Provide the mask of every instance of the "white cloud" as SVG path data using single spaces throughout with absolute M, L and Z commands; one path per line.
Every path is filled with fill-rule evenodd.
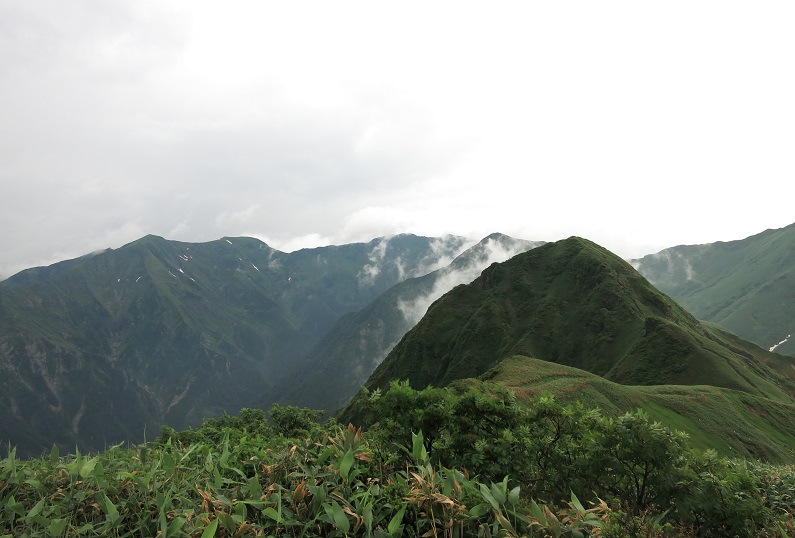
M 470 258 L 468 264 L 461 266 L 446 266 L 438 273 L 432 290 L 428 294 L 408 300 L 398 300 L 398 308 L 408 323 L 413 326 L 424 316 L 431 304 L 457 285 L 470 283 L 478 277 L 484 269 L 493 263 L 503 262 L 520 253 L 527 250 L 527 246 L 520 243 L 504 244 L 493 239 L 488 239 L 480 244 L 473 247 L 472 251 L 475 255 Z
M 297 246 L 365 240 L 398 232 L 479 237 L 494 231 L 528 239 L 551 240 L 582 234 L 628 258 L 676 245 L 735 239 L 792 223 L 791 214 L 768 203 L 794 194 L 791 149 L 795 143 L 795 73 L 788 66 L 795 39 L 790 27 L 795 7 L 786 1 L 755 6 L 715 2 L 537 4 L 514 2 L 488 7 L 464 3 L 383 5 L 364 1 L 345 4 L 232 2 L 223 6 L 207 1 L 81 2 L 9 0 L 0 5 L 0 114 L 5 125 L 0 135 L 0 229 L 13 231 L 0 238 L 0 273 L 51 260 L 51 255 L 132 241 L 139 232 L 199 241 L 249 233 Z

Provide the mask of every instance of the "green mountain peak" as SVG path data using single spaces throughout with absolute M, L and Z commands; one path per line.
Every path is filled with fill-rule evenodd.
M 792 381 L 765 367 L 762 358 L 734 349 L 717 333 L 708 329 L 657 289 L 625 261 L 587 239 L 572 237 L 525 252 L 503 263 L 491 265 L 472 284 L 456 287 L 432 305 L 425 317 L 398 344 L 371 376 L 367 386 L 385 388 L 392 379 L 407 379 L 414 387 L 444 386 L 457 379 L 478 377 L 508 356 L 521 355 L 578 368 L 621 384 L 644 385 L 675 384 L 695 385 L 708 384 L 784 400 L 794 393 Z

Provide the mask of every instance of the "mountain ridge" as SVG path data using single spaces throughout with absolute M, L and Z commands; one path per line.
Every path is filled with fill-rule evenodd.
M 332 411 L 346 403 L 367 379 L 373 370 L 408 330 L 420 320 L 430 304 L 456 285 L 470 282 L 490 263 L 507 259 L 520 252 L 537 247 L 544 242 L 520 240 L 498 233 L 492 233 L 460 254 L 448 265 L 422 276 L 403 280 L 380 295 L 361 310 L 343 315 L 331 330 L 306 355 L 290 380 L 277 389 L 276 404 L 297 405 Z M 257 405 L 267 407 L 273 401 L 259 401 Z
M 282 253 L 253 238 L 225 238 L 205 243 L 175 242 L 151 235 L 118 248 L 64 262 L 55 267 L 21 272 L 0 284 L 0 403 L 12 412 L 0 418 L 0 438 L 14 442 L 21 453 L 45 450 L 55 442 L 63 448 L 99 449 L 123 440 L 141 441 L 144 430 L 155 431 L 163 423 L 183 428 L 224 412 L 235 412 L 278 383 L 296 356 L 300 356 L 329 329 L 341 314 L 358 310 L 401 279 L 453 258 L 465 246 L 463 237 L 429 238 L 407 235 L 375 239 L 370 242 Z
M 788 399 L 795 389 L 792 378 L 768 373 L 756 358 L 736 353 L 680 306 L 656 290 L 625 261 L 588 240 L 573 237 L 562 241 L 547 244 L 490 267 L 470 285 L 456 287 L 432 306 L 421 323 L 412 329 L 381 364 L 367 383 L 368 388 L 385 388 L 391 379 L 406 377 L 416 389 L 428 385 L 443 386 L 456 379 L 478 376 L 505 356 L 526 355 L 582 369 L 623 384 L 706 383 L 768 396 L 771 392 Z M 748 368 L 764 370 L 764 375 L 748 376 Z
M 633 266 L 661 290 L 673 298 L 700 319 L 717 323 L 734 333 L 769 349 L 778 343 L 777 351 L 795 357 L 795 342 L 790 337 L 795 331 L 795 223 L 780 229 L 770 229 L 740 240 L 699 245 L 680 245 L 630 261 Z
M 474 282 L 453 289 L 433 304 L 424 318 L 405 335 L 369 378 L 362 391 L 337 413 L 338 420 L 359 422 L 364 398 L 376 397 L 394 382 L 405 380 L 417 391 L 429 387 L 453 387 L 486 381 L 509 389 L 525 400 L 546 390 L 568 402 L 581 401 L 588 405 L 607 406 L 612 414 L 620 414 L 641 406 L 657 419 L 689 432 L 702 448 L 715 448 L 727 453 L 795 462 L 795 360 L 763 349 L 717 327 L 704 324 L 656 289 L 625 261 L 588 240 L 574 237 L 527 251 L 501 263 L 491 265 Z M 598 390 L 612 394 L 607 400 Z

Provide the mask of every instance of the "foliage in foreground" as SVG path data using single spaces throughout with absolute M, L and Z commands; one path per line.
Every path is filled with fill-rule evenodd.
M 518 406 L 509 393 L 471 390 L 461 394 L 439 389 L 416 391 L 396 383 L 386 394 L 371 394 L 367 404 L 381 421 L 368 430 L 314 422 L 318 415 L 308 410 L 274 407 L 267 418 L 260 410 L 243 410 L 239 416 L 213 419 L 195 430 L 180 432 L 164 429 L 158 443 L 127 449 L 116 447 L 94 456 L 78 454 L 62 457 L 57 451 L 38 459 L 18 460 L 13 453 L 0 462 L 0 536 L 188 536 L 200 538 L 246 536 L 507 536 L 783 536 L 793 528 L 795 469 L 726 459 L 688 449 L 684 438 L 635 412 L 613 421 L 579 407 L 563 407 L 544 396 L 528 407 Z

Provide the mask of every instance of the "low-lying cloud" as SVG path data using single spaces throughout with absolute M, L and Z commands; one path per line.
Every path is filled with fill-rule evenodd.
M 432 290 L 427 294 L 408 300 L 398 300 L 398 307 L 406 320 L 412 327 L 424 316 L 431 304 L 457 285 L 470 283 L 478 277 L 484 269 L 493 263 L 503 262 L 522 252 L 526 251 L 533 245 L 523 241 L 505 242 L 489 238 L 470 249 L 467 253 L 467 262 L 464 266 L 449 265 L 438 271 Z

